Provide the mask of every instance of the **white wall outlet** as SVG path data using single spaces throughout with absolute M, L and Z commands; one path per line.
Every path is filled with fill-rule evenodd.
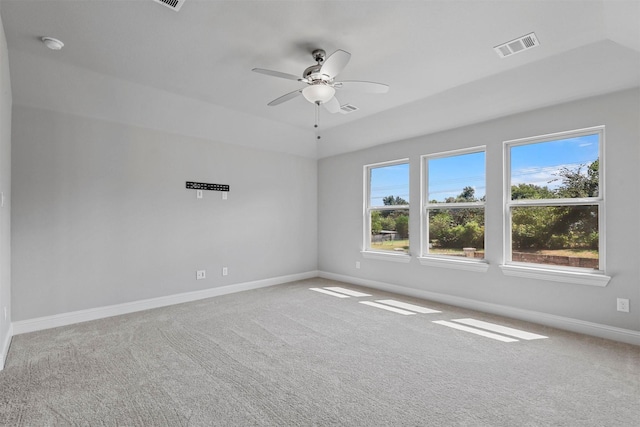
M 198 189 L 197 191 L 196 189 L 196 193 L 197 199 L 202 199 L 203 197 L 203 190 Z
M 222 200 L 227 200 L 228 196 L 228 193 L 223 191 L 222 194 Z
M 355 262 L 355 267 L 356 269 L 360 269 L 360 262 L 358 261 Z
M 629 312 L 629 299 L 619 298 L 617 298 L 617 311 L 624 312 Z
M 222 270 L 222 276 L 227 276 L 228 274 L 228 269 L 227 267 L 223 267 Z
M 8 311 L 6 305 L 4 308 L 4 320 L 6 321 L 8 317 Z
M 196 273 L 196 278 L 197 280 L 201 280 L 206 278 L 206 270 L 198 270 Z

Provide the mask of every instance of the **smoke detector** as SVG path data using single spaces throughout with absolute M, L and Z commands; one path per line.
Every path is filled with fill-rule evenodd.
M 50 37 L 42 37 L 42 41 L 49 49 L 54 50 L 61 50 L 64 45 L 65 44 L 61 41 L 57 39 Z
M 186 0 L 154 0 L 155 2 L 163 5 L 177 12 L 178 12 Z
M 510 41 L 495 47 L 494 48 L 498 55 L 502 58 L 530 49 L 534 47 L 539 46 L 539 41 L 534 33 L 530 33 L 517 39 Z

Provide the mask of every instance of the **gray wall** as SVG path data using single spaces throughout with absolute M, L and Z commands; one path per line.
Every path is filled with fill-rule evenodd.
M 318 189 L 319 217 L 319 267 L 320 271 L 480 301 L 638 331 L 640 327 L 640 272 L 638 262 L 640 251 L 640 205 L 638 197 L 640 129 L 640 93 L 635 89 L 550 107 L 453 130 L 397 142 L 360 151 L 323 159 L 319 163 Z M 503 222 L 502 143 L 507 140 L 589 127 L 606 124 L 605 162 L 606 198 L 606 273 L 613 278 L 605 288 L 503 276 L 498 266 L 502 261 Z M 487 145 L 486 257 L 491 266 L 486 273 L 464 271 L 420 265 L 415 257 L 407 264 L 361 258 L 363 220 L 363 165 L 410 157 L 411 177 L 411 214 L 410 229 L 413 255 L 419 255 L 420 155 L 470 147 Z M 630 298 L 631 313 L 616 312 L 616 297 Z M 355 269 L 355 261 L 361 261 L 361 269 Z
M 13 320 L 17 321 L 115 304 L 317 270 L 317 162 L 312 159 L 236 146 L 39 109 L 13 105 L 13 226 Z M 185 189 L 185 181 L 230 184 L 229 200 L 222 200 L 222 192 L 205 191 L 204 199 L 197 201 L 195 191 Z M 195 281 L 197 269 L 207 269 L 207 279 Z M 229 275 L 222 278 L 221 269 L 228 266 Z
M 10 233 L 11 219 L 11 209 L 10 205 L 11 195 L 11 133 L 12 99 L 8 60 L 8 53 L 2 21 L 0 18 L 0 190 L 4 195 L 5 200 L 4 207 L 0 208 L 0 369 L 2 369 L 5 346 L 8 338 L 11 319 L 11 237 Z M 5 320 L 5 309 L 7 316 Z

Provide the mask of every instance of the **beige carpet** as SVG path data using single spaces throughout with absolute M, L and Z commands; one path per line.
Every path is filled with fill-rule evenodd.
M 635 426 L 640 418 L 640 347 L 564 332 L 545 327 L 320 279 L 314 279 L 13 337 L 5 370 L 0 373 L 0 425 L 19 426 L 69 425 L 90 426 L 456 426 Z M 468 318 L 479 320 L 549 337 L 545 339 L 503 341 L 434 323 Z M 387 299 L 414 304 L 441 312 L 405 315 L 360 303 Z M 366 292 L 372 296 L 340 298 L 308 289 L 336 286 Z

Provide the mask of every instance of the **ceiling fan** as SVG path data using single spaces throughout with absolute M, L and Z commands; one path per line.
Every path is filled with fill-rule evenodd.
M 340 111 L 340 104 L 335 95 L 336 89 L 352 90 L 369 93 L 385 93 L 389 90 L 389 86 L 385 84 L 365 81 L 334 81 L 335 77 L 344 69 L 350 60 L 351 54 L 343 50 L 338 50 L 328 57 L 323 49 L 317 49 L 312 52 L 313 59 L 318 63 L 305 69 L 301 77 L 286 73 L 259 68 L 251 69 L 255 72 L 267 75 L 306 83 L 307 86 L 281 96 L 268 103 L 269 106 L 275 106 L 301 95 L 310 102 L 318 106 L 323 105 L 330 113 L 336 113 Z

